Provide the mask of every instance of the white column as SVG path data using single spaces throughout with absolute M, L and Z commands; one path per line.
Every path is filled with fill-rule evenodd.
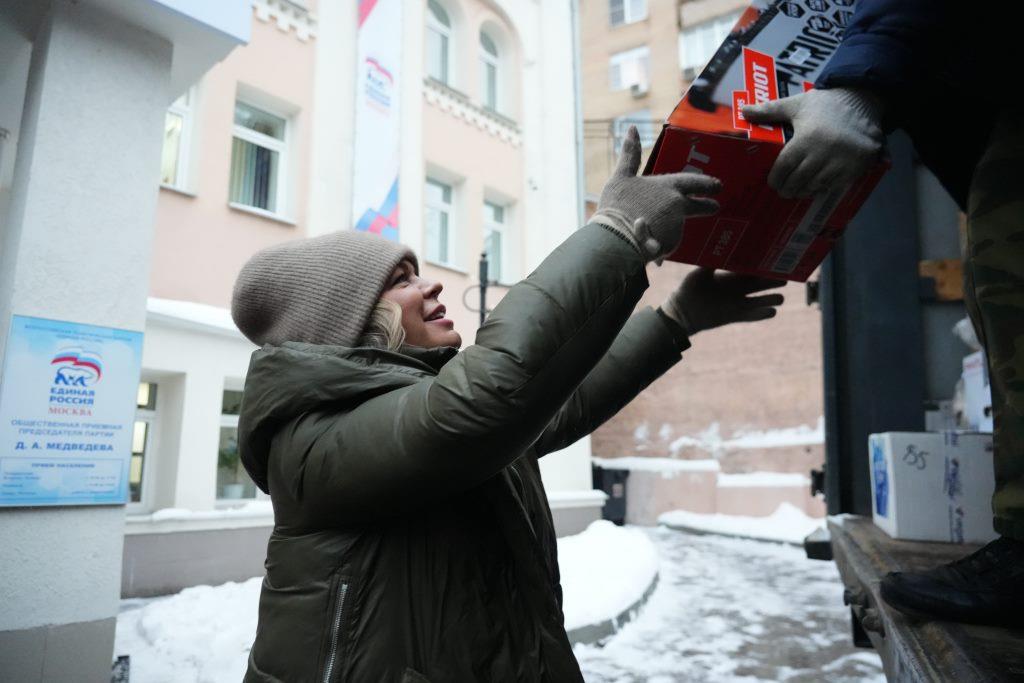
M 202 363 L 190 363 L 187 368 L 183 384 L 183 394 L 173 507 L 199 511 L 214 509 L 216 497 L 217 455 L 224 383 L 224 376 Z
M 356 72 L 357 3 L 347 0 L 320 0 L 317 10 L 316 66 L 312 115 L 313 139 L 308 235 L 314 236 L 341 229 L 351 228 L 352 174 Z
M 526 269 L 532 269 L 579 226 L 579 184 L 577 138 L 578 132 L 575 73 L 576 47 L 572 38 L 575 20 L 570 2 L 545 2 L 537 4 L 533 26 L 518 27 L 523 41 L 524 62 L 523 87 L 523 128 L 527 175 L 524 224 L 526 229 Z M 590 436 L 578 441 L 562 451 L 541 459 L 541 470 L 548 492 L 587 491 L 592 488 Z
M 55 0 L 35 37 L 9 211 L 0 246 L 0 353 L 2 357 L 12 314 L 18 314 L 137 330 L 143 330 L 161 147 L 160 133 L 168 98 L 173 47 L 166 40 L 107 16 L 85 2 Z M 0 511 L 0 606 L 0 669 L 5 680 L 109 680 L 114 628 L 119 601 L 124 506 L 7 509 Z
M 404 2 L 403 6 L 401 38 L 403 46 L 401 81 L 401 137 L 400 148 L 401 162 L 399 188 L 399 240 L 423 258 L 423 189 L 425 176 L 423 144 L 423 91 L 425 42 L 425 2 Z

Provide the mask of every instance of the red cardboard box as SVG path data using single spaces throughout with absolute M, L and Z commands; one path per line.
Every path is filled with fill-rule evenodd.
M 723 191 L 717 196 L 722 208 L 715 216 L 687 218 L 682 245 L 668 258 L 673 261 L 804 282 L 819 265 L 888 168 L 883 162 L 851 186 L 834 188 L 828 193 L 805 199 L 784 199 L 767 186 L 767 174 L 792 131 L 772 126 L 752 125 L 743 119 L 739 109 L 748 102 L 759 103 L 808 90 L 838 46 L 854 0 L 757 0 L 742 14 L 734 28 L 669 117 L 650 155 L 644 174 L 659 174 L 685 171 L 705 173 L 723 180 Z

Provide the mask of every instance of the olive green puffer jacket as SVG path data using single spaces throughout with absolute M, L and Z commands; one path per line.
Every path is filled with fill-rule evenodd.
M 247 470 L 272 499 L 276 524 L 269 543 L 256 637 L 245 681 L 342 681 L 369 682 L 578 681 L 582 678 L 563 626 L 555 534 L 538 466 L 540 456 L 565 447 L 595 429 L 674 363 L 688 342 L 668 320 L 649 308 L 629 318 L 647 283 L 643 260 L 634 247 L 606 228 L 591 224 L 572 235 L 527 279 L 510 290 L 467 350 L 402 348 L 401 352 L 288 343 L 255 351 L 247 378 L 239 426 L 239 445 Z

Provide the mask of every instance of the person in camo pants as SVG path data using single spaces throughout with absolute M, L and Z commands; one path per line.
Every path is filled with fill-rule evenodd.
M 965 261 L 965 301 L 978 335 L 987 353 L 992 391 L 996 490 L 993 498 L 994 528 L 1001 537 L 965 558 L 921 573 L 891 573 L 882 580 L 881 595 L 890 605 L 914 615 L 1007 626 L 1024 624 L 1024 112 L 1019 70 L 1005 50 L 1017 42 L 1017 24 L 987 3 L 964 4 L 946 0 L 859 0 L 838 50 L 811 91 L 742 110 L 751 122 L 789 124 L 795 131 L 769 174 L 769 184 L 785 196 L 808 196 L 854 180 L 878 160 L 884 145 L 884 130 L 902 128 L 913 140 L 916 152 L 967 214 L 968 249 Z

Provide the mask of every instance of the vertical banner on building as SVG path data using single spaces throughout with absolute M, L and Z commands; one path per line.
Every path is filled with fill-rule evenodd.
M 127 503 L 130 459 L 133 451 L 133 428 L 142 352 L 142 332 L 15 315 L 12 321 L 0 391 L 0 506 L 119 504 Z
M 358 230 L 380 234 L 396 242 L 399 236 L 398 213 L 398 192 L 400 161 L 400 74 L 402 0 L 358 0 L 358 19 L 356 98 L 353 165 L 353 223 Z

